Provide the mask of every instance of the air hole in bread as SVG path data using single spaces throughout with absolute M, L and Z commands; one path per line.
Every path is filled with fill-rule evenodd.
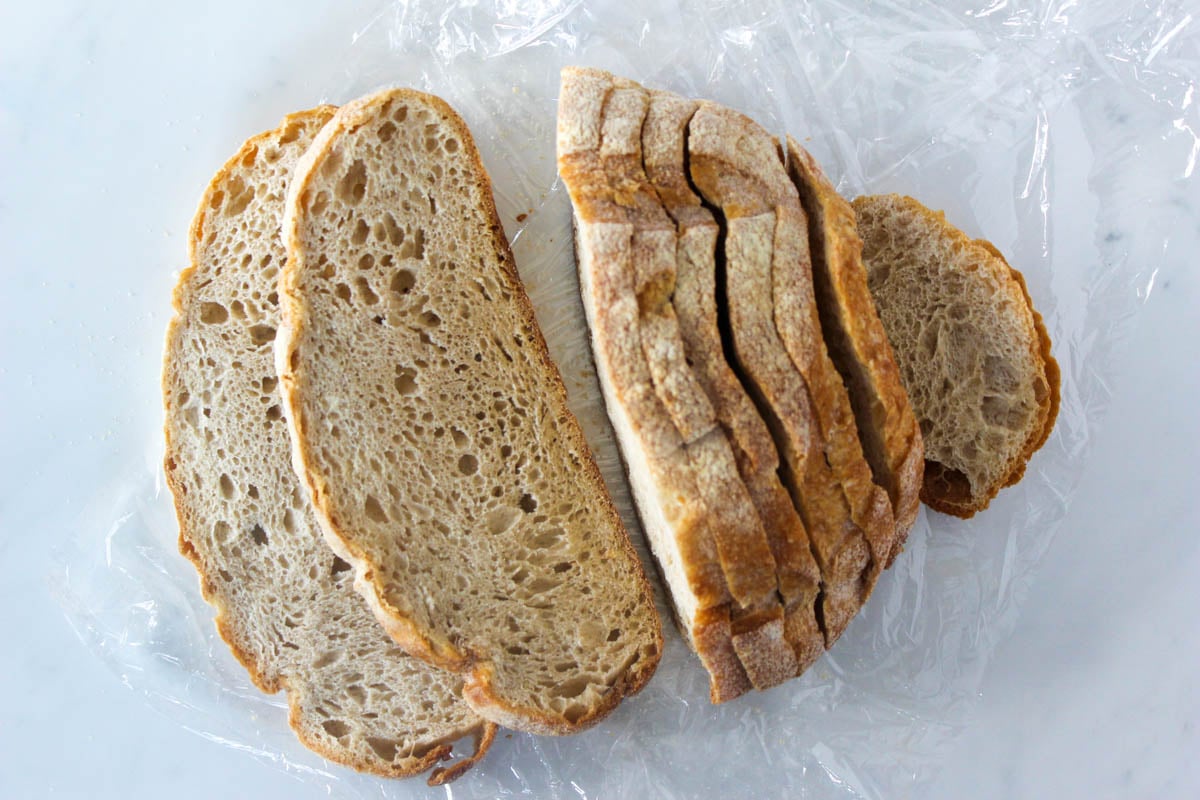
M 400 248 L 399 254 L 401 258 L 408 258 L 418 260 L 424 259 L 424 240 L 425 238 L 423 229 L 417 228 L 412 234 L 411 238 L 407 239 Z
M 359 269 L 364 271 L 371 270 L 375 265 L 375 259 L 374 255 L 368 252 L 360 256 L 357 263 Z
M 224 306 L 219 303 L 213 302 L 206 302 L 201 304 L 200 311 L 200 321 L 206 324 L 218 324 L 223 323 L 228 319 L 229 315 L 228 311 Z
M 328 720 L 322 723 L 322 727 L 328 735 L 336 739 L 340 739 L 349 733 L 349 727 L 345 722 L 338 720 Z
M 328 206 L 330 199 L 330 194 L 322 189 L 308 204 L 313 214 L 322 214 Z
M 391 281 L 390 286 L 391 291 L 399 295 L 405 295 L 409 293 L 415 284 L 416 278 L 415 274 L 411 271 L 406 269 L 401 269 L 395 273 Z
M 247 187 L 242 179 L 236 176 L 231 176 L 228 180 L 229 191 L 223 213 L 227 216 L 239 216 L 254 198 L 255 194 L 253 187 Z
M 981 411 L 984 421 L 990 425 L 1018 431 L 1026 426 L 1029 414 L 1022 408 L 1013 404 L 1009 398 L 990 395 L 983 397 Z
M 379 523 L 387 523 L 388 517 L 384 511 L 378 499 L 372 495 L 367 495 L 364 501 L 364 510 L 368 517 L 372 520 Z
M 335 287 L 334 292 L 337 297 L 345 302 L 349 303 L 351 299 L 351 291 L 349 286 L 344 283 L 338 283 Z
M 256 544 L 261 546 L 269 544 L 268 536 L 265 530 L 259 524 L 255 524 L 251 530 L 251 537 Z
M 360 159 L 356 159 L 338 182 L 335 189 L 335 194 L 338 200 L 349 205 L 358 205 L 365 198 L 367 189 L 367 175 L 365 163 Z
M 474 455 L 468 454 L 463 454 L 458 461 L 458 469 L 461 474 L 469 476 L 475 474 L 478 470 L 478 460 Z
M 416 377 L 417 373 L 413 369 L 401 367 L 397 369 L 397 376 L 394 382 L 395 387 L 398 393 L 403 396 L 408 396 L 414 394 L 418 389 Z
M 444 149 L 449 153 L 454 153 L 458 151 L 459 147 L 459 143 L 457 139 L 450 137 L 445 140 L 443 144 Z
M 340 557 L 335 556 L 331 567 L 331 574 L 333 577 L 351 570 L 351 565 Z
M 337 662 L 341 657 L 342 653 L 339 651 L 327 651 L 314 660 L 312 666 L 316 669 L 321 669 Z
M 385 143 L 391 140 L 394 136 L 397 130 L 396 126 L 392 121 L 387 121 L 377 129 L 377 134 L 381 142 Z
M 276 328 L 273 326 L 262 324 L 252 326 L 249 330 L 252 342 L 257 347 L 274 341 L 276 334 Z
M 524 493 L 517 504 L 526 514 L 534 512 L 538 506 L 537 500 L 529 493 Z M 509 448 L 509 452 L 511 453 L 511 448 Z
M 222 497 L 227 500 L 232 499 L 234 492 L 234 485 L 231 478 L 228 474 L 222 474 L 219 479 L 219 486 Z
M 395 218 L 390 212 L 386 212 L 381 221 L 373 227 L 373 232 L 376 239 L 383 243 L 389 243 L 394 246 L 398 247 L 403 244 L 406 238 L 406 232 L 397 222 Z
M 368 305 L 374 305 L 378 303 L 379 299 L 364 276 L 358 276 L 355 281 L 355 285 L 361 301 Z

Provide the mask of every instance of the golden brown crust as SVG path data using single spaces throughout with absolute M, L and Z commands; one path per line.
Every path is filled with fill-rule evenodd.
M 285 218 L 284 234 L 289 255 L 287 267 L 281 271 L 281 302 L 285 307 L 284 319 L 291 332 L 280 331 L 279 341 L 287 344 L 276 352 L 281 390 L 290 411 L 289 422 L 293 427 L 293 454 L 298 474 L 305 478 L 329 544 L 356 569 L 355 585 L 390 636 L 407 652 L 444 669 L 464 673 L 470 693 L 464 688 L 464 700 L 484 718 L 513 728 L 538 732 L 569 733 L 585 729 L 606 717 L 622 698 L 640 691 L 654 672 L 662 651 L 661 625 L 653 606 L 652 590 L 607 490 L 600 490 L 602 511 L 619 535 L 620 554 L 631 562 L 644 605 L 653 615 L 654 639 L 649 649 L 618 678 L 605 701 L 569 723 L 532 706 L 517 708 L 499 699 L 492 684 L 493 665 L 478 655 L 455 646 L 446 635 L 425 628 L 387 601 L 381 575 L 375 575 L 363 551 L 339 530 L 325 483 L 310 467 L 313 458 L 306 448 L 305 421 L 299 397 L 304 376 L 295 372 L 294 358 L 307 318 L 292 294 L 297 275 L 296 255 L 301 247 L 296 220 Z M 518 273 L 494 203 L 491 181 L 466 124 L 442 98 L 408 89 L 398 89 L 370 95 L 343 107 L 324 128 L 296 169 L 298 184 L 292 191 L 292 197 L 303 197 L 314 176 L 312 166 L 329 153 L 339 135 L 367 119 L 375 108 L 395 100 L 412 100 L 432 107 L 455 131 L 473 172 L 471 178 L 479 188 L 492 244 L 526 329 L 528 342 L 553 389 L 556 404 L 564 411 L 559 428 L 580 455 L 577 466 L 595 486 L 604 487 L 603 479 L 576 419 L 567 409 L 565 384 L 551 358 Z
M 666 92 L 652 91 L 646 120 L 642 129 L 643 162 L 646 175 L 677 227 L 677 285 L 672 301 L 677 311 L 687 353 L 734 451 L 737 467 L 763 523 L 776 566 L 778 587 L 782 602 L 780 619 L 791 619 L 783 624 L 784 637 L 792 649 L 792 674 L 800 674 L 823 650 L 823 639 L 814 611 L 821 576 L 812 556 L 806 530 L 778 476 L 779 457 L 767 426 L 727 361 L 721 341 L 716 303 L 716 248 L 720 227 L 689 184 L 685 166 L 687 126 L 700 103 Z M 777 680 L 788 668 L 779 663 L 761 671 L 773 674 L 762 683 Z M 754 648 L 747 640 L 746 649 Z
M 637 262 L 650 262 L 645 236 L 654 234 L 652 208 L 642 196 L 643 214 L 632 214 L 628 209 L 639 205 L 642 183 L 632 179 L 633 156 L 621 154 L 639 134 L 629 113 L 605 115 L 614 92 L 612 76 L 596 70 L 564 69 L 558 120 L 558 169 L 571 196 L 576 219 L 576 244 L 584 299 L 592 330 L 592 340 L 608 412 L 623 441 L 622 455 L 639 499 L 638 510 L 649 535 L 664 537 L 660 546 L 677 552 L 675 574 L 688 598 L 674 597 L 677 613 L 694 649 L 710 672 L 712 697 L 728 700 L 749 688 L 746 675 L 733 660 L 728 603 L 730 596 L 694 460 L 702 456 L 708 436 L 688 444 L 673 423 L 666 404 L 676 399 L 654 382 L 641 330 L 646 321 L 645 308 L 661 306 L 661 289 L 644 265 L 640 276 Z M 626 92 L 619 98 L 627 104 L 639 98 Z M 635 470 L 646 485 L 640 489 Z M 682 402 L 674 410 L 685 414 Z M 658 320 L 667 328 L 670 320 Z
M 918 423 L 900 379 L 897 364 L 868 287 L 866 270 L 862 260 L 862 245 L 852 207 L 838 194 L 813 157 L 792 138 L 787 137 L 788 168 L 809 218 L 813 255 L 813 275 L 821 317 L 832 323 L 825 326 L 830 353 L 850 382 L 850 396 L 864 450 L 877 482 L 887 491 L 895 517 L 895 538 L 886 563 L 889 567 L 899 553 L 918 512 L 923 450 Z M 829 326 L 838 329 L 833 334 L 839 346 L 828 340 Z
M 890 552 L 895 530 L 888 499 L 871 481 L 844 390 L 828 358 L 817 322 L 810 275 L 806 279 L 807 227 L 800 204 L 774 141 L 748 117 L 710 103 L 702 103 L 689 128 L 690 168 L 694 184 L 721 209 L 728 223 L 727 251 L 737 243 L 742 251 L 727 256 L 730 309 L 736 355 L 761 403 L 784 460 L 790 490 L 803 516 L 823 578 L 822 614 L 827 646 L 833 643 L 853 615 L 850 594 L 855 592 L 858 605 L 865 601 Z M 771 287 L 748 293 L 736 285 L 753 277 L 736 271 L 756 253 L 769 254 Z M 773 320 L 770 330 L 742 315 L 767 295 L 771 307 L 758 315 Z M 750 228 L 770 225 L 770 233 L 762 229 L 751 237 Z

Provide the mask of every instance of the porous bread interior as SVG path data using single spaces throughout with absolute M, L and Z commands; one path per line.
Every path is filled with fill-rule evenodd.
M 278 359 L 292 411 L 298 466 L 308 480 L 332 543 L 343 548 L 358 571 L 358 585 L 388 629 L 408 650 L 468 674 L 466 698 L 484 717 L 535 732 L 566 732 L 594 722 L 648 678 L 659 658 L 660 632 L 644 576 L 596 469 L 534 321 L 494 211 L 489 182 L 465 127 L 448 106 L 416 92 L 379 94 L 344 110 L 345 122 L 305 169 L 305 182 L 293 192 L 285 289 L 291 333 Z
M 294 164 L 334 109 L 322 108 L 288 118 L 280 128 L 250 140 L 219 174 L 207 191 L 193 227 L 192 266 L 182 275 L 174 297 L 177 314 L 169 330 L 164 368 L 168 482 L 174 494 L 180 525 L 180 547 L 200 572 L 205 597 L 216 607 L 218 629 L 263 691 L 288 690 L 292 724 L 305 744 L 332 760 L 381 775 L 400 776 L 420 772 L 445 753 L 454 739 L 483 733 L 486 724 L 458 698 L 461 679 L 406 655 L 389 639 L 353 588 L 350 567 L 326 547 L 302 488 L 291 469 L 288 438 L 270 349 L 280 321 L 276 279 L 285 257 L 279 233 L 284 197 Z
M 986 505 L 1028 456 L 1030 442 L 1042 439 L 1051 390 L 1031 308 L 1007 264 L 987 247 L 951 230 L 942 215 L 935 215 L 909 198 L 890 195 L 859 198 L 854 202 L 872 293 L 901 370 L 901 377 L 919 421 L 927 460 L 964 479 L 969 493 L 955 502 L 967 515 Z

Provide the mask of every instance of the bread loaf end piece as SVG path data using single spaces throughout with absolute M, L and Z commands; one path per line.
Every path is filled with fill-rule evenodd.
M 1019 480 L 1031 455 L 1045 443 L 1058 412 L 1060 376 L 1043 320 L 1032 305 L 1022 277 L 989 242 L 972 239 L 913 198 L 896 195 L 861 196 L 854 201 L 871 291 L 900 368 L 900 375 L 918 418 L 925 443 L 925 468 L 921 499 L 933 509 L 967 519 L 986 507 L 1001 489 Z

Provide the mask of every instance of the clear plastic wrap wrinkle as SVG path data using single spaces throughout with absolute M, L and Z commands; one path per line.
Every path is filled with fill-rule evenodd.
M 565 739 L 503 734 L 481 764 L 448 788 L 429 789 L 419 780 L 385 782 L 330 765 L 298 744 L 287 725 L 284 699 L 260 694 L 217 636 L 192 567 L 177 552 L 172 502 L 158 478 L 158 442 L 147 464 L 131 464 L 115 490 L 103 492 L 55 577 L 65 611 L 85 642 L 132 690 L 187 728 L 328 787 L 336 797 L 707 797 L 880 798 L 908 796 L 932 777 L 947 746 L 966 723 L 990 654 L 1020 621 L 1021 597 L 1068 507 L 1105 406 L 1114 360 L 1150 289 L 1179 215 L 1177 196 L 1194 191 L 1200 122 L 1194 95 L 1200 24 L 1185 2 L 788 3 L 667 2 L 647 0 L 624 4 L 466 0 L 456 3 L 394 3 L 373 11 L 345 33 L 346 51 L 304 54 L 307 73 L 321 75 L 309 103 L 344 101 L 384 85 L 408 85 L 439 94 L 463 115 L 477 140 L 517 262 L 573 404 L 641 555 L 650 565 L 596 384 L 574 266 L 569 199 L 555 175 L 554 131 L 559 68 L 568 64 L 598 65 L 646 84 L 725 103 L 806 144 L 846 196 L 886 191 L 914 195 L 971 234 L 992 240 L 1025 275 L 1036 307 L 1045 315 L 1063 373 L 1062 410 L 1054 433 L 1017 487 L 1003 491 L 987 511 L 966 522 L 923 511 L 906 549 L 842 639 L 804 677 L 717 708 L 708 703 L 706 675 L 669 622 L 665 658 L 650 685 L 594 730 Z M 289 111 L 264 87 L 255 87 L 264 130 Z

